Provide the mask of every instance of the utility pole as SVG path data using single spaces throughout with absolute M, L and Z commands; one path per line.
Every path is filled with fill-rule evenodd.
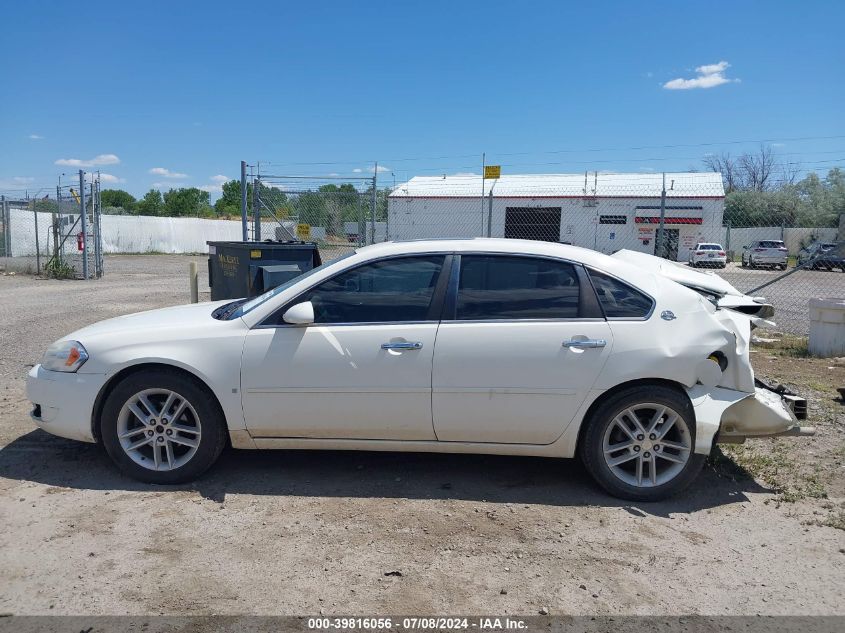
M 377 195 L 377 184 L 378 164 L 377 160 L 374 164 L 374 171 L 372 187 L 373 186 L 371 208 L 371 212 L 370 244 L 375 244 L 375 238 L 376 217 Z
M 85 194 L 84 171 L 79 169 L 79 176 L 80 216 L 82 236 L 82 274 L 84 279 L 88 281 L 88 257 L 87 234 L 87 215 L 85 201 Z
M 246 166 L 246 161 L 241 161 L 240 183 L 241 191 L 241 198 L 240 202 L 241 208 L 242 232 L 242 241 L 248 241 L 248 222 L 247 199 L 247 189 Z
M 485 183 L 486 153 L 482 153 L 482 159 L 481 182 L 482 186 L 481 195 L 481 212 L 482 210 L 481 219 L 481 236 L 484 232 L 484 222 L 485 200 Z
M 664 234 L 665 212 L 666 197 L 665 176 L 665 171 L 663 175 L 661 199 L 660 215 L 659 222 L 657 240 L 657 255 L 660 257 L 665 257 L 665 238 Z
M 253 193 L 252 197 L 254 222 L 253 233 L 253 239 L 256 243 L 261 241 L 261 211 L 260 207 L 261 203 L 260 198 L 260 170 L 259 175 L 253 178 Z

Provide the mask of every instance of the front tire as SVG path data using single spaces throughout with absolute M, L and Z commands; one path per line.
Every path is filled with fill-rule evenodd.
M 579 446 L 580 457 L 586 468 L 600 486 L 613 496 L 634 501 L 657 501 L 678 493 L 688 486 L 697 475 L 705 462 L 706 456 L 694 453 L 695 439 L 695 415 L 689 399 L 677 390 L 659 385 L 630 387 L 603 401 L 586 422 L 587 426 Z
M 226 443 L 226 425 L 222 414 L 213 397 L 197 381 L 182 373 L 164 369 L 156 369 L 132 374 L 116 385 L 105 401 L 100 420 L 101 435 L 106 451 L 119 468 L 130 477 L 146 483 L 163 484 L 177 484 L 194 480 L 207 470 L 218 458 Z

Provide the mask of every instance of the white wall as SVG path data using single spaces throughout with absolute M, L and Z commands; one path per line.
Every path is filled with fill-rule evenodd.
M 207 253 L 207 241 L 240 241 L 242 237 L 241 221 L 192 218 L 182 218 L 118 215 L 101 215 L 101 222 L 104 253 L 135 253 L 158 252 L 178 254 L 183 253 Z M 26 210 L 10 209 L 11 256 L 35 256 L 36 247 L 34 213 Z M 41 253 L 45 255 L 52 253 L 51 213 L 38 213 L 39 248 Z M 262 222 L 262 239 L 275 239 L 276 222 Z M 74 235 L 67 239 L 65 248 L 66 252 L 77 249 L 75 235 L 82 230 L 78 224 L 73 231 Z M 312 227 L 312 239 L 325 239 L 325 229 L 321 227 Z M 290 222 L 290 229 L 294 231 L 294 225 Z

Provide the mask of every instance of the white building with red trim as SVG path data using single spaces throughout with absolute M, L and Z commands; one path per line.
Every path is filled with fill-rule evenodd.
M 621 173 L 503 175 L 496 179 L 483 179 L 477 175 L 416 177 L 394 188 L 388 199 L 388 237 L 392 240 L 483 236 L 533 239 L 569 243 L 608 253 L 623 249 L 654 253 L 661 210 L 663 174 Z M 721 241 L 725 194 L 720 174 L 709 172 L 665 173 L 666 198 L 664 222 L 667 256 L 684 262 L 697 242 Z

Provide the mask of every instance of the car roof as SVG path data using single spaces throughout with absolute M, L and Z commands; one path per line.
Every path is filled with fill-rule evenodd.
M 419 253 L 485 253 L 546 256 L 578 262 L 622 279 L 650 293 L 654 293 L 660 281 L 653 272 L 643 270 L 620 259 L 586 248 L 553 242 L 502 238 L 433 239 L 385 242 L 355 249 L 361 261 L 397 255 L 403 255 Z
M 384 242 L 360 248 L 356 251 L 363 255 L 379 257 L 402 254 L 431 252 L 460 253 L 482 252 L 506 254 L 543 255 L 574 260 L 601 267 L 605 260 L 614 261 L 608 256 L 587 248 L 553 242 L 503 238 L 480 238 L 469 238 L 431 239 Z

